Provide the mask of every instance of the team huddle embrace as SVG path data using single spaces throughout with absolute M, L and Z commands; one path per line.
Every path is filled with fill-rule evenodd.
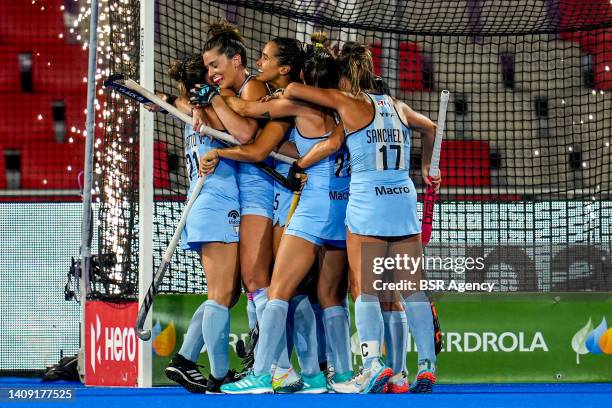
M 422 257 L 421 230 L 417 212 L 417 193 L 409 175 L 412 132 L 422 135 L 422 178 L 427 185 L 439 185 L 441 177 L 428 177 L 436 126 L 431 121 L 391 95 L 387 85 L 374 74 L 371 54 L 364 44 L 346 43 L 337 57 L 326 46 L 326 34 L 314 32 L 311 44 L 304 45 L 292 38 L 275 38 L 266 43 L 256 64 L 257 75 L 248 73 L 245 43 L 237 28 L 223 21 L 211 25 L 202 53 L 173 63 L 168 74 L 178 82 L 178 96 L 163 95 L 170 104 L 193 117 L 193 124 L 185 127 L 185 161 L 190 182 L 190 196 L 199 177 L 205 177 L 203 188 L 196 197 L 181 238 L 182 248 L 199 252 L 207 283 L 208 299 L 195 311 L 181 347 L 166 369 L 167 376 L 193 392 L 226 393 L 430 393 L 436 380 L 435 312 L 424 292 L 412 292 L 391 301 L 379 299 L 362 277 L 362 249 L 370 244 L 380 249 L 380 257 L 403 253 L 415 258 Z M 247 312 L 253 340 L 244 351 L 246 369 L 240 375 L 229 369 L 229 310 L 236 302 L 243 286 L 248 295 Z M 363 367 L 353 367 L 349 333 L 350 317 L 346 295 L 351 292 Z M 418 366 L 411 387 L 406 366 L 408 329 L 418 349 Z M 202 125 L 229 133 L 241 144 L 232 146 L 198 132 Z M 211 375 L 206 381 L 195 364 L 205 344 L 207 349 Z M 297 159 L 292 164 L 268 157 L 273 152 Z M 293 350 L 297 355 L 299 370 L 290 363 Z

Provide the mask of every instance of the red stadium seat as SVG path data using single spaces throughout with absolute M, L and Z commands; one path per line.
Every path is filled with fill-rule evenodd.
M 168 159 L 168 155 L 166 143 L 157 141 L 154 144 L 154 188 L 170 188 L 169 172 Z
M 419 91 L 424 90 L 423 81 L 423 58 L 418 43 L 405 41 L 400 43 L 399 52 L 399 62 L 400 70 L 399 74 L 400 82 L 400 89 L 408 91 Z
M 0 63 L 2 67 L 0 70 L 0 92 L 4 93 L 7 92 L 21 92 L 21 83 L 18 59 L 19 52 L 32 52 L 26 47 L 14 45 L 0 45 Z
M 83 142 L 76 143 L 69 143 L 41 142 L 24 145 L 21 150 L 21 187 L 24 189 L 78 189 L 77 175 L 83 170 Z
M 612 14 L 612 10 L 609 0 L 561 0 L 559 3 L 560 22 L 561 28 L 577 28 L 581 26 L 588 26 L 599 25 L 606 22 Z
M 33 5 L 31 1 L 20 0 L 22 1 L 1 0 L 0 3 L 0 43 L 22 44 L 21 45 L 48 43 L 60 43 L 64 41 L 58 35 L 66 31 L 63 19 L 63 13 L 60 9 L 62 2 L 61 0 L 37 0 Z
M 611 43 L 599 45 L 594 56 L 594 76 L 596 89 L 603 90 L 612 90 L 612 41 Z
M 0 189 L 5 189 L 7 188 L 6 167 L 4 147 L 0 147 Z
M 38 140 L 44 141 L 45 139 L 50 142 L 54 140 L 52 109 L 51 110 L 52 101 L 61 100 L 65 101 L 66 115 L 67 138 L 71 136 L 82 139 L 82 135 L 73 134 L 70 130 L 73 126 L 80 130 L 84 129 L 86 100 L 85 93 L 70 93 L 65 95 L 29 94 L 8 94 L 0 98 L 0 135 L 13 135 L 9 138 L 3 138 L 3 140 L 15 143 L 30 140 L 34 137 Z
M 474 186 L 491 186 L 490 170 L 489 147 L 487 142 L 481 141 L 470 141 L 448 140 L 443 142 L 442 147 L 440 166 L 442 173 L 444 186 Z
M 370 45 L 370 49 L 372 56 L 374 71 L 376 75 L 381 76 L 382 74 L 382 47 L 380 42 L 375 42 Z
M 87 76 L 87 51 L 83 50 L 79 45 L 62 44 L 8 45 L 0 45 L 0 62 L 4 68 L 0 72 L 0 92 L 22 92 L 19 65 L 18 61 L 20 53 L 32 53 L 33 92 L 43 92 L 47 93 L 86 92 L 87 85 L 82 79 Z

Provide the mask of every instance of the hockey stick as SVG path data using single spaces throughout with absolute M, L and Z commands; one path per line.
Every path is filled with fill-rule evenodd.
M 429 179 L 438 176 L 440 173 L 439 165 L 444 128 L 447 108 L 450 94 L 448 90 L 443 90 L 441 93 L 436 133 L 429 173 Z M 431 237 L 434 213 L 434 208 L 437 197 L 436 187 L 429 185 L 426 190 L 423 207 L 422 230 L 421 237 L 423 246 L 427 245 Z
M 181 215 L 181 217 L 173 236 L 168 246 L 160 264 L 154 276 L 154 280 L 150 287 L 140 308 L 137 316 L 136 325 L 136 331 L 137 335 L 141 340 L 146 341 L 150 339 L 152 331 L 144 329 L 145 320 L 151 308 L 155 296 L 163 280 L 165 274 L 170 264 L 172 257 L 177 246 L 182 232 L 185 226 L 188 215 L 203 186 L 206 176 L 203 176 L 198 178 L 188 202 Z

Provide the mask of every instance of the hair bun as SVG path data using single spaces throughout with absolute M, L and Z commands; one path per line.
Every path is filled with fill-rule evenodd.
M 211 24 L 210 25 L 207 33 L 209 38 L 220 37 L 218 36 L 226 35 L 237 41 L 243 43 L 244 41 L 237 27 L 224 19 L 221 19 L 216 22 Z
M 322 31 L 316 31 L 311 34 L 310 39 L 311 37 L 311 42 L 315 47 L 324 48 L 325 44 L 328 39 L 328 37 L 326 33 Z
M 173 79 L 177 81 L 184 81 L 186 76 L 185 67 L 186 60 L 173 60 L 170 67 L 168 70 L 168 75 Z

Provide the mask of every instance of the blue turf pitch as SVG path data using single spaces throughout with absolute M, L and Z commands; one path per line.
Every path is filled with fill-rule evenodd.
M 432 408 L 452 407 L 457 408 L 476 407 L 481 408 L 504 407 L 579 407 L 583 408 L 598 407 L 609 407 L 612 400 L 612 383 L 554 384 L 483 384 L 461 385 L 437 385 L 432 395 L 340 395 L 336 394 L 316 395 L 248 395 L 238 396 L 216 395 L 193 395 L 178 387 L 159 387 L 148 389 L 85 387 L 78 383 L 62 382 L 43 383 L 36 379 L 12 378 L 0 378 L 0 388 L 26 388 L 45 389 L 72 388 L 76 394 L 71 402 L 36 402 L 32 403 L 0 401 L 0 406 L 31 407 L 58 407 L 111 408 L 115 407 L 142 408 L 160 407 L 201 408 L 208 407 L 231 408 L 235 407 L 258 408 L 321 408 L 325 407 L 342 408 L 404 407 L 409 408 L 423 407 Z

